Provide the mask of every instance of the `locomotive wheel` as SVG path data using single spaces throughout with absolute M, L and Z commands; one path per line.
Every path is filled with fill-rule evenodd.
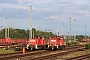
M 61 46 L 62 50 L 64 49 L 63 45 L 62 48 Z
M 57 49 L 56 45 L 55 47 L 54 45 L 54 51 L 58 50 Z
M 42 46 L 42 49 L 45 50 L 46 48 L 46 46 Z
M 48 48 L 48 44 L 44 46 L 46 47 L 47 48 Z
M 47 44 L 46 46 L 45 44 L 44 49 L 45 50 L 49 49 Z
M 65 49 L 65 46 L 63 46 L 63 49 Z
M 54 46 L 52 46 L 52 51 L 56 51 L 57 48 Z
M 32 52 L 33 48 L 32 45 L 30 49 Z
M 42 51 L 44 48 L 44 46 L 42 46 Z
M 61 49 L 64 50 L 65 48 L 65 46 L 61 46 Z
M 53 45 L 51 49 L 54 50 L 54 49 Z

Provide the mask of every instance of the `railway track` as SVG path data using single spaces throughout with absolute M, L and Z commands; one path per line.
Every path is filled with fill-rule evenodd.
M 14 54 L 18 55 L 16 54 L 22 54 L 22 52 L 14 52 L 16 53 L 12 53 L 4 54 L 0 54 L 0 56 L 4 56 L 11 55 L 16 55 Z M 65 48 L 68 49 L 72 49 L 72 47 L 78 48 L 79 47 L 83 47 L 83 45 L 78 45 L 74 46 L 69 46 Z M 33 51 L 26 51 L 26 53 L 31 52 Z
M 61 53 L 62 50 L 58 50 L 58 51 L 47 51 L 47 50 L 41 51 L 41 50 L 39 52 L 36 52 L 36 51 L 35 52 L 29 52 L 23 55 L 21 54 L 12 54 L 12 55 L 8 55 L 8 56 L 2 56 L 2 57 L 0 57 L 1 60 L 10 60 L 10 59 L 15 59 L 16 60 L 16 58 L 19 58 L 23 60 L 23 56 L 25 58 L 24 60 L 37 60 L 37 59 L 40 60 L 41 58 L 44 59 L 44 58 L 49 58 L 47 56 L 49 56 L 49 57 L 51 56 L 54 57 L 57 56 L 59 54 L 59 55 L 64 55 L 67 54 L 68 52 L 73 52 L 73 51 L 71 51 L 72 49 L 76 49 L 74 52 L 77 51 L 78 51 L 77 48 L 79 48 L 79 50 L 81 50 L 80 47 L 84 47 L 80 45 L 80 46 L 72 46 L 72 47 L 68 47 L 66 48 L 66 51 L 68 50 L 68 52 L 63 52 Z M 56 54 L 49 54 L 53 52 L 60 52 Z M 29 58 L 25 58 L 26 57 L 28 56 Z M 42 55 L 44 55 L 43 57 Z M 36 56 L 38 56 L 36 57 Z M 83 48 L 84 49 L 84 48 Z M 69 50 L 70 50 L 70 51 Z M 46 56 L 45 56 L 46 55 Z M 53 55 L 53 56 L 52 55 Z M 39 56 L 39 57 L 38 57 Z M 41 56 L 42 56 L 42 57 Z
M 83 59 L 87 60 L 85 59 L 90 58 L 90 54 L 86 54 L 86 55 L 79 56 L 67 59 L 64 60 L 85 60 Z
M 35 55 L 41 53 L 46 52 L 48 51 L 42 50 L 41 51 L 29 52 L 25 54 L 24 55 L 20 53 L 18 54 L 19 53 L 8 55 L 4 56 L 0 56 L 0 59 L 3 60 L 14 59 L 15 58 L 24 57 L 30 55 Z
M 27 60 L 49 60 L 47 59 L 51 60 L 55 60 L 57 56 L 61 56 L 71 53 L 77 52 L 82 50 L 83 49 L 85 48 L 79 48 L 77 49 L 72 49 L 65 52 L 60 53 L 62 52 L 60 52 L 56 54 L 52 54 L 39 57 L 31 59 L 32 58 L 27 58 Z M 23 59 L 22 58 L 22 60 L 23 60 Z
M 13 48 L 20 47 L 27 46 L 25 45 L 9 45 L 7 46 L 0 46 L 0 48 Z

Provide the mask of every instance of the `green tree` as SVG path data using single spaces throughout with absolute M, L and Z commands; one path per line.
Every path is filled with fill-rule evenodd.
M 9 37 L 12 38 L 25 38 L 23 39 L 28 38 L 29 38 L 29 36 L 30 30 L 21 29 L 17 28 L 9 28 Z M 33 35 L 34 34 L 34 37 L 39 36 L 43 36 L 44 38 L 49 39 L 49 38 L 54 36 L 55 35 L 51 32 L 44 32 L 39 30 L 35 31 L 37 30 L 34 28 L 32 28 L 32 37 Z M 0 37 L 3 38 L 5 37 L 5 29 L 1 29 L 3 30 L 0 30 Z M 34 32 L 34 33 L 33 33 L 33 32 Z

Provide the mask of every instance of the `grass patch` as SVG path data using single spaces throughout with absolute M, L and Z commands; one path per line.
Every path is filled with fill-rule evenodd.
M 90 54 L 90 49 L 86 49 L 85 52 L 89 54 Z
M 69 42 L 71 43 L 66 43 L 67 46 L 73 46 L 79 44 L 78 42 Z
M 12 49 L 7 49 L 9 50 L 4 49 L 0 49 L 0 54 L 2 54 L 13 53 L 15 51 Z

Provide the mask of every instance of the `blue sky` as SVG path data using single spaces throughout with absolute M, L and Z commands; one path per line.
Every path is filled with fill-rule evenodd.
M 90 29 L 89 23 L 90 25 L 90 0 L 0 0 L 0 26 L 4 26 L 0 29 L 2 29 L 8 26 L 14 28 L 29 29 L 30 27 L 30 7 L 28 6 L 32 6 L 32 16 L 33 24 L 32 22 L 34 28 L 39 29 L 44 31 L 48 31 L 48 30 L 52 31 L 56 33 L 58 29 L 57 30 L 58 24 L 58 20 L 60 17 L 60 28 L 61 28 L 60 30 L 62 34 L 63 34 L 63 33 L 66 29 L 66 32 L 69 32 L 70 26 L 70 22 L 69 17 L 71 17 L 71 29 L 72 27 L 71 32 L 73 36 L 74 32 L 74 18 L 76 21 L 76 34 L 80 34 L 84 35 L 85 31 L 85 24 L 86 26 L 86 34 L 89 35 L 90 35 L 90 31 L 89 27 Z M 7 17 L 8 22 L 6 25 L 5 21 Z

